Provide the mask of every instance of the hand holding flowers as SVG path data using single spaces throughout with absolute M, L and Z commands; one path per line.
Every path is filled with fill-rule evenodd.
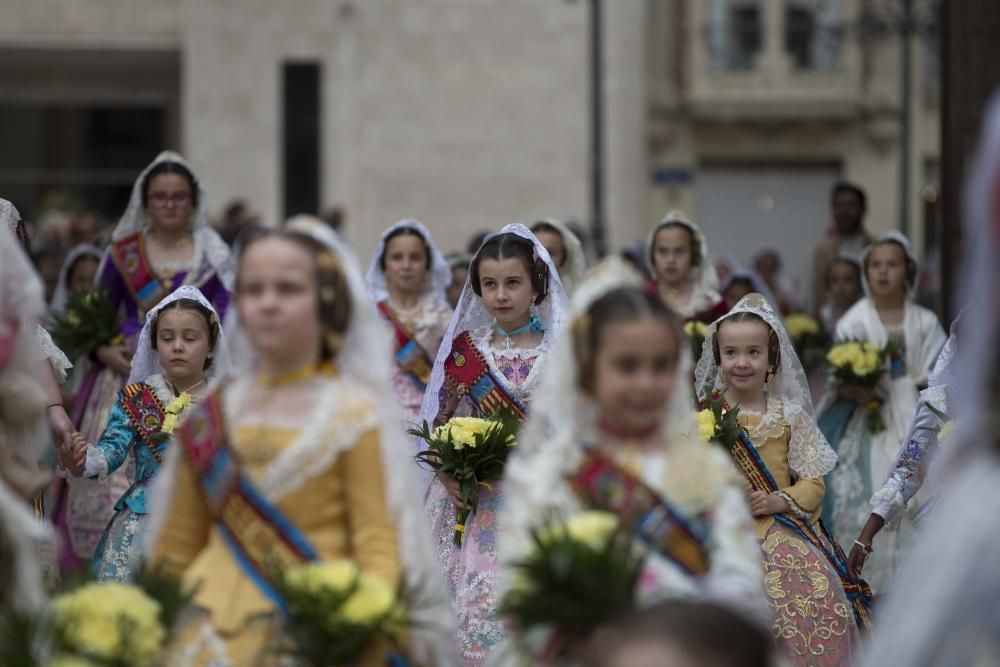
M 412 429 L 408 432 L 427 442 L 427 449 L 417 454 L 416 459 L 418 463 L 428 466 L 440 475 L 445 475 L 455 480 L 459 497 L 455 539 L 457 546 L 462 543 L 466 523 L 469 516 L 477 510 L 480 488 L 487 488 L 502 476 L 509 452 L 514 445 L 519 422 L 513 414 L 507 411 L 499 411 L 488 419 L 469 417 L 455 417 L 432 431 L 426 421 L 420 429 Z

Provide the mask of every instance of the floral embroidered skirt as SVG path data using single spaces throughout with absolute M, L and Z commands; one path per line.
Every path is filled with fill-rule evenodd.
M 97 546 L 91 566 L 93 574 L 98 581 L 112 581 L 127 582 L 131 581 L 140 563 L 148 515 L 134 512 L 125 505 L 120 510 L 116 511 Z
M 483 489 L 480 494 L 478 512 L 469 519 L 462 548 L 455 545 L 453 540 L 456 518 L 455 510 L 444 486 L 435 478 L 430 488 L 426 504 L 439 561 L 450 589 L 458 624 L 458 646 L 463 667 L 477 667 L 486 663 L 487 659 L 507 636 L 502 622 L 497 615 L 499 566 L 497 548 L 497 520 L 503 504 L 503 493 L 498 482 L 492 489 Z
M 803 667 L 823 667 L 850 664 L 852 656 L 859 646 L 859 635 L 851 606 L 842 587 L 838 574 L 819 550 L 784 524 L 775 522 L 768 530 L 762 543 L 765 591 L 773 612 L 772 629 L 779 649 L 790 664 Z

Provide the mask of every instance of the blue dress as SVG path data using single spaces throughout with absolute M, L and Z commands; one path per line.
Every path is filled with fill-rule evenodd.
M 149 512 L 148 489 L 166 453 L 168 442 L 155 444 L 155 451 L 142 437 L 123 406 L 128 388 L 118 393 L 118 399 L 113 406 L 106 426 L 99 440 L 88 453 L 88 457 L 94 456 L 102 478 L 116 470 L 132 455 L 135 465 L 135 480 L 114 505 L 114 513 L 100 539 L 91 563 L 91 571 L 98 581 L 130 581 L 140 564 Z M 173 398 L 173 394 L 161 376 L 155 374 L 142 383 L 152 389 L 164 409 Z

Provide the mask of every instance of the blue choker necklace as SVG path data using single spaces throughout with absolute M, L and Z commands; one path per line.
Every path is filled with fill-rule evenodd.
M 529 317 L 528 323 L 508 332 L 504 329 L 496 322 L 494 322 L 494 329 L 500 335 L 505 337 L 505 346 L 507 350 L 511 350 L 511 336 L 529 332 L 535 333 L 540 332 L 544 332 L 544 326 L 540 319 L 536 314 Z

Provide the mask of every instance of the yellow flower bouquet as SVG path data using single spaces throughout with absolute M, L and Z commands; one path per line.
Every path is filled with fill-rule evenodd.
M 735 444 L 739 434 L 739 426 L 738 421 L 739 407 L 727 409 L 724 402 L 720 396 L 716 395 L 705 399 L 703 407 L 696 415 L 696 422 L 699 435 L 703 441 L 707 443 L 715 441 L 730 449 Z
M 72 657 L 101 665 L 112 665 L 123 667 L 143 667 L 154 664 L 160 654 L 166 633 L 161 621 L 161 606 L 137 586 L 114 582 L 87 584 L 55 599 L 53 607 L 54 614 L 53 621 L 59 654 L 67 660 Z
M 455 417 L 443 425 L 431 430 L 426 421 L 421 428 L 410 429 L 409 433 L 425 441 L 428 447 L 415 457 L 418 463 L 451 477 L 458 481 L 463 508 L 458 510 L 454 540 L 456 545 L 461 545 L 468 517 L 478 509 L 480 488 L 491 488 L 490 484 L 502 477 L 508 455 L 515 442 L 519 421 L 511 412 L 502 410 L 495 413 L 488 419 L 472 417 Z
M 603 623 L 638 606 L 639 584 L 645 553 L 622 527 L 616 515 L 607 512 L 592 510 L 578 513 L 563 520 L 552 522 L 533 532 L 531 552 L 514 565 L 513 584 L 501 601 L 500 611 L 511 623 L 523 648 L 541 661 L 556 661 L 565 656 L 569 647 L 582 641 Z
M 179 423 L 184 413 L 190 406 L 193 400 L 191 395 L 187 392 L 183 392 L 173 399 L 164 409 L 164 419 L 160 430 L 150 436 L 153 441 L 157 443 L 163 442 L 169 439 Z
M 65 314 L 56 317 L 52 335 L 54 341 L 67 355 L 70 359 L 75 359 L 103 345 L 119 345 L 125 343 L 120 333 L 120 326 L 118 313 L 107 291 L 103 290 L 94 290 L 85 295 L 77 295 L 69 298 Z
M 692 320 L 683 325 L 683 330 L 688 339 L 691 349 L 693 361 L 697 362 L 700 359 L 702 352 L 707 329 L 706 325 L 702 322 L 697 320 Z
M 893 349 L 889 346 L 883 348 L 869 342 L 849 340 L 835 344 L 829 351 L 826 358 L 830 368 L 831 377 L 840 385 L 851 385 L 869 388 L 876 387 L 887 370 L 888 361 Z M 877 433 L 884 429 L 884 423 L 881 416 L 881 410 L 884 400 L 877 396 L 861 407 L 865 412 L 868 429 L 872 433 Z
M 847 340 L 833 345 L 827 354 L 826 359 L 830 367 L 832 375 L 839 383 L 867 387 L 876 387 L 886 370 L 886 362 L 889 351 L 874 344 L 862 341 Z
M 278 574 L 278 588 L 286 604 L 286 614 L 283 629 L 285 635 L 279 651 L 299 663 L 313 667 L 349 667 L 359 663 L 361 657 L 383 642 L 388 653 L 399 652 L 401 635 L 409 623 L 409 609 L 414 602 L 402 586 L 395 588 L 377 577 L 361 571 L 355 561 L 343 559 L 334 561 L 312 563 Z
M 805 363 L 809 363 L 822 356 L 822 351 L 825 346 L 824 336 L 819 321 L 804 313 L 791 313 L 784 318 L 784 326 L 800 359 Z

